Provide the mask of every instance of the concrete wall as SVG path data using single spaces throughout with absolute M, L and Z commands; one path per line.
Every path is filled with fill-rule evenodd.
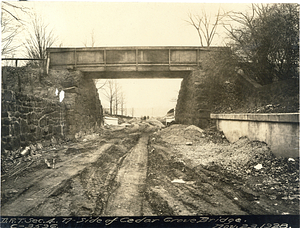
M 263 141 L 267 143 L 270 147 L 272 151 L 276 156 L 291 157 L 299 157 L 299 113 L 280 113 L 278 114 L 211 114 L 211 118 L 216 120 L 217 128 L 222 131 L 230 142 L 234 142 L 238 140 L 241 136 L 247 136 L 251 140 Z

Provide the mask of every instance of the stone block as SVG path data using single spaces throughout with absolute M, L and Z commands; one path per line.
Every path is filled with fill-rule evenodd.
M 52 116 L 54 118 L 60 119 L 60 111 L 57 111 L 53 113 Z M 63 116 L 63 115 L 62 114 L 62 116 Z
M 37 127 L 36 130 L 36 138 L 37 140 L 41 140 L 42 138 L 42 131 L 40 127 Z
M 27 100 L 26 99 L 26 95 L 19 93 L 17 93 L 16 96 L 16 100 L 21 101 Z
M 6 118 L 1 118 L 1 125 L 10 125 L 11 121 L 9 117 L 4 117 Z
M 20 116 L 20 112 L 18 111 L 17 110 L 14 114 L 15 118 L 19 118 Z
M 52 135 L 51 134 L 47 134 L 47 136 L 46 134 L 44 138 L 45 140 L 50 142 L 52 137 Z
M 1 118 L 8 117 L 8 112 L 7 111 L 3 111 L 3 110 L 2 108 L 1 117 Z
M 55 124 L 55 120 L 53 118 L 49 118 L 48 120 L 48 124 L 51 125 Z
M 37 106 L 34 104 L 36 104 L 34 100 L 31 100 L 30 102 L 30 106 L 33 107 Z
M 13 91 L 6 90 L 6 92 L 5 90 L 2 96 L 2 99 L 6 101 L 15 101 L 16 99 L 15 95 Z
M 34 134 L 29 134 L 27 135 L 27 139 L 31 144 L 35 142 L 36 142 L 36 138 Z
M 37 101 L 36 103 L 36 107 L 43 108 L 44 106 L 44 102 L 40 101 Z
M 30 133 L 36 133 L 36 131 L 37 127 L 35 125 L 31 124 L 29 127 L 30 131 Z
M 23 147 L 29 146 L 29 142 L 25 141 L 20 141 L 20 146 Z
M 51 134 L 53 133 L 53 125 L 50 124 L 48 127 L 48 133 Z
M 9 125 L 1 125 L 1 137 L 6 136 L 10 135 L 9 134 L 9 127 L 10 129 Z
M 14 122 L 12 126 L 13 126 L 13 134 L 15 135 L 19 135 L 20 133 L 20 124 L 18 122 Z
M 19 106 L 18 110 L 19 112 L 25 114 L 23 113 L 28 113 L 29 111 L 28 107 L 23 106 Z
M 22 134 L 23 132 L 23 134 L 28 132 L 28 125 L 26 121 L 22 119 L 20 121 L 20 129 Z
M 8 137 L 2 135 L 1 140 L 2 142 L 7 143 L 7 139 Z
M 27 120 L 27 114 L 25 113 L 20 113 L 20 114 L 19 118 L 25 120 Z
M 10 144 L 13 151 L 14 150 L 21 148 L 20 147 L 20 138 L 18 137 L 12 137 L 11 140 Z
M 3 143 L 5 149 L 8 150 L 12 150 L 12 147 L 10 142 L 5 142 L 7 143 Z M 9 139 L 6 140 L 9 141 L 10 141 L 10 137 Z
M 55 126 L 53 128 L 53 133 L 56 135 L 61 135 L 61 126 L 59 125 Z
M 50 139 L 48 140 L 44 140 L 41 142 L 43 147 L 49 147 L 51 144 L 50 140 L 51 138 L 50 136 Z
M 44 117 L 41 119 L 40 118 L 39 125 L 41 127 L 45 127 L 48 123 L 48 119 L 46 116 Z
M 30 101 L 32 100 L 28 101 L 26 101 L 24 102 L 24 106 L 31 107 L 35 107 L 31 104 L 34 104 Z
M 45 127 L 44 127 L 42 131 L 43 135 L 48 135 L 49 133 L 49 127 L 47 126 Z
M 27 122 L 30 126 L 30 124 L 34 124 L 34 122 L 36 119 L 36 114 L 33 112 L 29 113 L 27 115 Z
M 8 150 L 7 147 L 7 143 L 3 141 L 1 141 L 1 154 L 5 153 L 3 151 L 5 150 L 3 149 Z
M 51 113 L 55 111 L 55 107 L 54 109 L 51 105 L 47 105 L 46 103 L 43 113 L 47 114 Z
M 17 109 L 17 105 L 14 103 L 8 103 L 7 101 L 6 105 L 6 109 L 7 111 L 11 111 L 15 112 Z
M 20 141 L 26 141 L 26 134 L 21 134 L 20 137 Z

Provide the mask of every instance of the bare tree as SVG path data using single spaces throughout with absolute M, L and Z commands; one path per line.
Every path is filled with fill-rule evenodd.
M 114 101 L 115 107 L 115 114 L 118 115 L 119 106 L 121 103 L 121 96 L 122 94 L 121 89 L 122 89 L 120 85 L 119 85 L 116 80 L 114 85 L 115 87 L 115 97 Z
M 103 92 L 101 92 L 109 103 L 109 112 L 111 115 L 114 114 L 118 115 L 118 114 L 120 110 L 123 116 L 124 111 L 125 97 L 123 91 L 122 93 L 122 88 L 120 84 L 114 79 L 108 79 L 110 80 L 106 80 L 105 83 L 97 83 L 97 89 L 101 90 Z
M 121 115 L 123 116 L 125 112 L 125 106 L 124 108 L 125 104 L 125 96 L 123 92 L 121 92 L 120 101 Z
M 106 98 L 107 99 L 109 103 L 109 108 L 111 116 L 113 113 L 113 104 L 115 97 L 115 93 L 114 80 L 107 80 L 107 82 L 104 89 L 104 93 L 103 93 Z
M 24 29 L 24 22 L 19 15 L 19 13 L 28 13 L 27 8 L 22 6 L 18 6 L 8 2 L 3 1 L 1 5 L 1 12 L 2 10 L 1 17 L 1 55 L 3 56 L 7 55 L 11 55 L 15 52 L 17 48 L 21 46 L 22 45 L 18 44 L 14 43 L 18 34 Z
M 202 15 L 197 14 L 193 15 L 194 14 L 189 13 L 188 18 L 189 16 L 189 20 L 185 20 L 196 29 L 200 40 L 200 44 L 202 47 L 205 46 L 209 47 L 211 44 L 213 40 L 217 30 L 217 27 L 220 23 L 224 15 L 221 15 L 220 9 L 219 9 L 217 14 L 213 23 L 211 21 L 211 16 L 207 15 L 205 11 L 202 11 Z
M 29 32 L 29 37 L 24 44 L 24 45 L 26 49 L 26 54 L 28 58 L 45 59 L 47 54 L 46 50 L 47 48 L 52 46 L 57 39 L 58 38 L 54 35 L 53 31 L 48 28 L 49 25 L 44 23 L 43 19 L 39 16 L 35 15 L 33 20 L 32 21 L 31 26 L 32 24 L 32 32 Z
M 96 40 L 95 36 L 94 29 L 93 29 L 90 35 L 91 35 L 90 40 L 91 38 L 91 42 L 89 46 L 87 39 L 83 42 L 84 46 L 87 47 L 95 47 Z

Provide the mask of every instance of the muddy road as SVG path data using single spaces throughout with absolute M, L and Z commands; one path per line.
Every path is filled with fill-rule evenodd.
M 214 145 L 214 151 L 218 150 L 216 144 L 205 144 L 203 140 L 212 140 L 207 133 L 192 132 L 189 138 L 185 138 L 183 144 L 175 143 L 179 139 L 172 136 L 170 132 L 164 132 L 162 124 L 157 121 L 138 121 L 122 126 L 105 128 L 99 133 L 82 137 L 76 141 L 48 147 L 31 153 L 25 157 L 21 157 L 5 167 L 8 169 L 2 172 L 1 185 L 1 216 L 145 216 L 218 215 L 272 215 L 299 214 L 299 186 L 298 182 L 288 184 L 289 190 L 289 197 L 294 196 L 288 200 L 284 200 L 280 197 L 255 189 L 251 184 L 247 184 L 249 180 L 232 172 L 226 172 L 221 166 L 211 162 L 209 166 L 197 163 L 197 159 L 191 159 L 188 154 L 192 147 L 199 148 L 200 145 Z M 169 141 L 163 139 L 167 134 Z M 47 162 L 51 163 L 48 168 Z M 221 141 L 222 137 L 217 135 Z

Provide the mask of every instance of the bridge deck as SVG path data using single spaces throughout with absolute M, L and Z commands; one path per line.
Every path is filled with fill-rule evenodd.
M 205 54 L 211 51 L 225 49 L 221 47 L 215 47 L 205 48 L 188 46 L 190 47 L 110 47 L 76 48 L 48 48 L 48 65 L 50 69 L 70 68 L 79 70 L 83 72 L 87 75 L 96 78 L 129 78 L 162 77 L 181 78 L 183 77 L 196 67 L 199 66 Z

